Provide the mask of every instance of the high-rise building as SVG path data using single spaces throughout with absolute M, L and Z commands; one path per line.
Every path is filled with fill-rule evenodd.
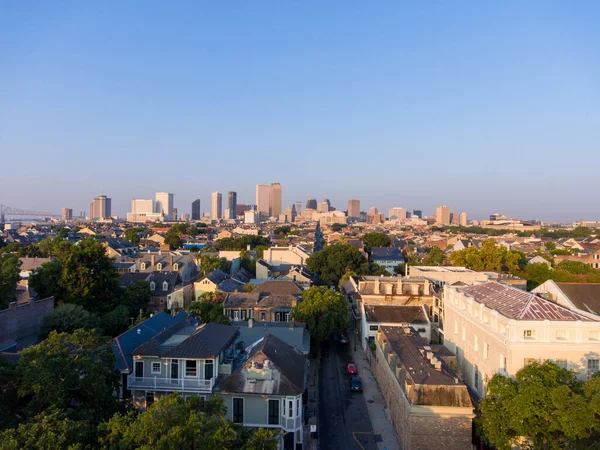
M 379 214 L 379 211 L 377 207 L 370 207 L 369 211 L 369 215 L 372 215 Z
M 73 216 L 73 210 L 70 208 L 62 208 L 62 220 L 65 221 L 71 221 Z
M 295 203 L 295 206 L 297 215 L 301 214 L 301 208 L 302 202 L 299 201 Z
M 323 213 L 329 212 L 329 205 L 325 200 L 317 205 L 317 211 Z
M 256 204 L 259 212 L 261 212 L 265 214 L 269 214 L 269 210 L 270 200 L 269 198 L 270 194 L 270 189 L 269 185 L 265 184 L 256 184 Z
M 174 196 L 172 193 L 162 192 L 157 192 L 155 195 L 155 212 L 163 215 L 166 221 L 171 221 L 175 220 L 174 215 Z
M 412 215 L 420 219 L 424 218 L 421 210 L 413 210 Z
M 406 220 L 407 216 L 407 212 L 405 208 L 399 207 L 394 207 L 389 209 L 388 214 L 388 218 L 391 220 Z
M 467 216 L 466 212 L 464 212 L 460 214 L 459 221 L 459 225 L 462 226 L 467 226 Z
M 328 211 L 331 211 L 332 210 L 331 205 L 331 203 L 329 199 L 324 199 L 323 203 L 326 203 L 328 208 Z
M 151 214 L 155 212 L 155 201 L 151 199 L 133 199 L 131 205 L 131 213 L 138 213 Z
M 196 200 L 192 202 L 192 205 L 191 220 L 200 220 L 201 216 L 201 203 L 200 199 L 196 199 Z
M 312 198 L 309 198 L 306 203 L 306 209 L 310 209 L 315 210 L 317 209 L 317 203 L 316 199 Z
M 248 208 L 248 205 L 244 204 L 239 204 L 239 202 L 236 206 L 236 216 L 243 216 L 245 212 Z
M 354 199 L 348 201 L 348 217 L 355 218 L 360 218 L 360 200 Z
M 436 224 L 441 225 L 447 225 L 451 223 L 450 220 L 450 209 L 447 205 L 443 205 L 436 208 Z
M 237 193 L 233 191 L 229 191 L 228 194 L 228 208 L 229 213 L 226 218 L 229 219 L 235 219 L 236 217 L 237 197 Z
M 280 183 L 273 183 L 270 185 L 269 198 L 269 215 L 272 217 L 279 217 L 282 212 L 282 188 Z
M 218 192 L 214 192 L 213 191 L 211 200 L 212 198 L 211 218 L 215 220 L 217 219 L 221 219 L 222 217 L 222 194 Z
M 111 217 L 111 199 L 103 195 L 98 196 L 94 198 L 94 200 L 90 204 L 90 219 L 102 219 Z

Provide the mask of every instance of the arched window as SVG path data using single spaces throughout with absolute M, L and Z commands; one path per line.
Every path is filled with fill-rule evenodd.
M 146 263 L 142 262 L 141 264 L 141 268 L 142 272 L 144 270 L 146 270 Z
M 176 262 L 173 266 L 173 270 L 176 271 L 178 271 L 179 267 L 179 264 L 177 263 Z
M 156 267 L 157 270 L 160 271 L 162 270 L 162 263 L 158 263 Z
M 169 288 L 169 283 L 166 281 L 164 281 L 163 284 L 163 291 L 167 291 Z
M 155 291 L 156 287 L 156 285 L 154 281 L 150 282 L 150 287 L 151 291 Z

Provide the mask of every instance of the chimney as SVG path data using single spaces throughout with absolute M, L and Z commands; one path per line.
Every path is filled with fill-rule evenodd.
M 151 267 L 154 267 L 155 265 L 155 255 L 153 255 L 155 254 L 151 255 Z
M 173 265 L 174 257 L 171 253 L 169 256 L 169 266 L 171 269 L 172 270 Z
M 398 295 L 402 295 L 403 291 L 403 285 L 400 275 L 398 278 L 396 290 L 396 294 Z
M 252 318 L 251 317 L 248 321 L 248 328 L 252 328 L 253 326 L 253 322 L 254 322 Z

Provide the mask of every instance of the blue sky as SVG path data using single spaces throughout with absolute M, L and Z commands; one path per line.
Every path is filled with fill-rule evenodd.
M 73 2 L 21 0 L 0 3 L 0 203 L 20 208 L 59 211 L 61 207 L 84 210 L 93 196 L 103 193 L 113 198 L 113 210 L 121 215 L 128 211 L 131 198 L 152 198 L 156 190 L 174 192 L 177 209 L 189 213 L 191 200 L 200 198 L 205 211 L 212 191 L 237 190 L 239 202 L 254 203 L 254 184 L 281 181 L 285 205 L 311 197 L 330 198 L 334 206 L 345 210 L 349 198 L 361 198 L 363 210 L 374 205 L 385 211 L 392 206 L 423 209 L 429 215 L 440 203 L 479 219 L 497 211 L 510 216 L 548 220 L 600 219 L 600 175 L 600 3 L 595 1 L 417 2 L 321 2 L 317 1 L 227 2 L 177 1 Z

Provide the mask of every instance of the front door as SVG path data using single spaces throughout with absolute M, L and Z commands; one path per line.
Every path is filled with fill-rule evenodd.
M 141 361 L 137 361 L 135 362 L 134 371 L 134 377 L 143 377 L 143 362 Z
M 211 360 L 207 360 L 205 363 L 205 380 L 209 380 L 212 379 L 213 375 L 213 361 Z
M 179 368 L 178 360 L 172 360 L 171 363 L 171 378 L 174 379 L 178 379 L 179 377 Z

